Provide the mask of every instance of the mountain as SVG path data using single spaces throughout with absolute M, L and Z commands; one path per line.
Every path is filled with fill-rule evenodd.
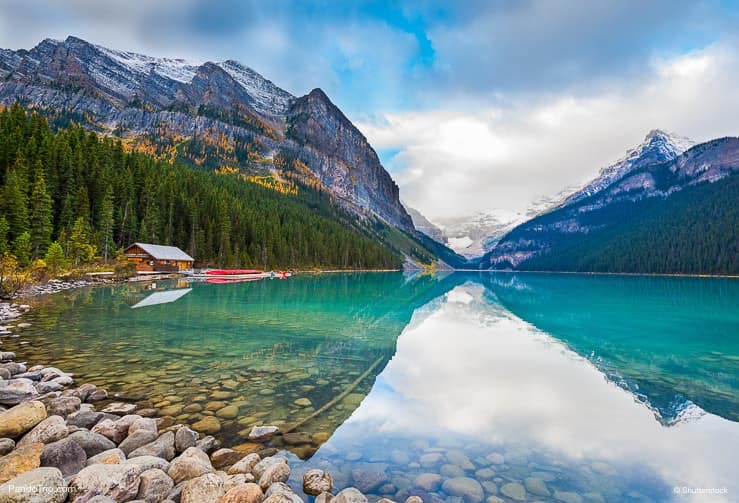
M 516 224 L 503 221 L 492 212 L 482 212 L 468 217 L 446 217 L 437 219 L 439 227 L 447 238 L 446 244 L 456 252 L 470 259 L 481 256 L 493 248 L 498 239 L 511 229 Z
M 248 175 L 295 178 L 310 182 L 330 192 L 350 211 L 362 217 L 375 216 L 407 232 L 414 232 L 412 221 L 398 200 L 398 188 L 384 168 L 366 139 L 319 88 L 302 97 L 294 97 L 251 69 L 231 60 L 198 64 L 179 59 L 158 58 L 105 48 L 71 36 L 63 41 L 45 40 L 31 50 L 0 50 L 0 103 L 8 107 L 18 100 L 27 108 L 46 114 L 56 126 L 65 126 L 72 120 L 93 131 L 121 137 L 128 148 L 153 154 L 162 159 L 183 161 L 192 165 L 211 169 L 234 168 Z
M 659 131 L 652 131 L 641 145 L 622 160 L 601 172 L 601 176 L 565 200 L 561 205 L 514 228 L 480 261 L 480 268 L 531 270 L 735 274 L 739 272 L 737 230 L 739 211 L 736 206 L 739 168 L 739 138 L 722 138 L 698 145 L 683 151 L 691 143 Z
M 164 162 L 186 164 L 193 168 L 240 176 L 244 181 L 286 192 L 293 192 L 297 183 L 305 190 L 326 194 L 334 204 L 350 215 L 364 234 L 382 242 L 407 262 L 436 262 L 439 254 L 429 250 L 400 201 L 398 187 L 383 167 L 375 151 L 364 136 L 321 89 L 315 89 L 305 96 L 296 97 L 241 63 L 232 60 L 198 63 L 180 59 L 160 58 L 106 48 L 71 36 L 62 41 L 48 39 L 29 50 L 0 50 L 0 106 L 9 107 L 18 102 L 27 110 L 45 115 L 54 129 L 65 128 L 74 123 L 100 135 L 118 138 L 126 151 L 144 153 Z M 454 257 L 452 250 L 441 250 L 442 254 Z
M 419 211 L 411 207 L 408 204 L 401 202 L 410 216 L 416 229 L 440 244 L 447 245 L 447 237 L 441 229 L 429 220 Z

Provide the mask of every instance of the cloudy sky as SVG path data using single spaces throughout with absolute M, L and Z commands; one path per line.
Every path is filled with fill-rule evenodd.
M 504 219 L 512 219 L 538 201 L 585 182 L 638 143 L 651 129 L 660 128 L 701 140 L 739 133 L 739 1 L 627 0 L 499 0 L 376 2 L 196 0 L 107 0 L 28 1 L 0 0 L 0 48 L 30 48 L 44 38 L 63 38 L 71 34 L 108 47 L 196 60 L 238 59 L 298 96 L 321 86 L 369 138 L 401 188 L 401 197 L 433 220 L 490 211 Z

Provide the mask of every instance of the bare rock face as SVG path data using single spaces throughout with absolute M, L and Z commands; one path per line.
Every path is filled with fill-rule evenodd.
M 347 209 L 360 216 L 377 216 L 402 229 L 413 231 L 413 223 L 398 199 L 398 188 L 381 164 L 376 153 L 364 136 L 319 88 L 304 97 L 296 98 L 249 68 L 235 61 L 195 64 L 180 60 L 157 58 L 97 46 L 75 37 L 68 37 L 65 41 L 45 40 L 30 50 L 0 50 L 0 104 L 9 106 L 20 100 L 36 110 L 53 112 L 73 109 L 85 127 L 106 135 L 118 129 L 134 139 L 157 133 L 186 139 L 196 137 L 231 138 L 236 146 L 248 144 L 265 158 L 280 150 L 300 159 L 310 172 L 294 174 L 309 176 L 331 192 Z M 194 163 L 198 153 L 183 153 L 183 161 Z M 253 163 L 249 169 L 266 169 L 258 163 Z
M 323 185 L 330 187 L 339 198 L 348 204 L 371 211 L 396 226 L 408 230 L 414 229 L 410 216 L 400 202 L 398 187 L 381 164 L 376 153 L 364 136 L 329 99 L 321 89 L 314 89 L 311 93 L 295 100 L 288 113 L 288 127 L 286 136 L 303 147 L 303 152 L 309 160 L 307 164 Z

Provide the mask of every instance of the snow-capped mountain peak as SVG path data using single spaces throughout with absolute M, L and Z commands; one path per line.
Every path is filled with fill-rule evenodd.
M 578 202 L 599 192 L 635 169 L 648 165 L 672 160 L 696 144 L 694 141 L 686 137 L 658 129 L 654 129 L 647 134 L 643 142 L 636 147 L 628 151 L 625 156 L 614 163 L 602 169 L 597 177 L 582 188 L 565 199 L 560 206 L 565 206 Z

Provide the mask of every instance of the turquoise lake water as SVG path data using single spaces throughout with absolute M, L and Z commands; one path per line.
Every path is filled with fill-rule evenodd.
M 319 415 L 265 446 L 282 450 L 291 458 L 292 484 L 299 486 L 304 470 L 317 466 L 331 471 L 338 489 L 354 484 L 375 500 L 382 496 L 401 501 L 414 493 L 429 501 L 610 501 L 739 501 L 739 281 L 728 279 L 526 274 L 490 274 L 406 275 L 399 273 L 301 275 L 290 279 L 219 285 L 202 283 L 164 282 L 86 289 L 36 300 L 37 307 L 23 319 L 33 325 L 3 346 L 34 362 L 51 363 L 77 374 L 79 381 L 94 382 L 174 421 L 196 424 L 206 416 L 218 417 L 218 437 L 245 450 L 258 449 L 244 438 L 254 424 L 276 424 L 285 430 L 320 410 Z M 227 406 L 237 414 L 217 412 Z

